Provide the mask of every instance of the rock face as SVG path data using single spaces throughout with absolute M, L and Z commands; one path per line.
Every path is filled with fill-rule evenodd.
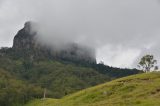
M 29 49 L 33 48 L 35 41 L 36 32 L 33 32 L 32 29 L 32 23 L 30 22 L 26 22 L 23 29 L 20 30 L 14 38 L 13 45 L 13 49 L 17 49 L 15 50 L 20 49 L 25 49 L 23 48 Z
M 35 58 L 39 58 L 44 57 L 42 58 L 57 59 L 71 61 L 77 62 L 81 62 L 96 63 L 95 55 L 95 51 L 92 49 L 87 47 L 81 46 L 77 44 L 73 43 L 71 43 L 67 45 L 66 44 L 67 48 L 63 49 L 57 51 L 57 50 L 50 46 L 45 45 L 41 43 L 36 40 L 37 36 L 36 30 L 35 32 L 32 27 L 33 25 L 33 23 L 31 22 L 26 22 L 24 26 L 24 28 L 19 31 L 18 32 L 14 38 L 13 45 L 13 50 L 17 52 L 22 54 L 23 51 L 23 54 L 27 54 L 24 56 L 31 56 Z

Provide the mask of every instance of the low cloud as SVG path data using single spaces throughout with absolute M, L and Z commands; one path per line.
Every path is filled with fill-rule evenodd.
M 160 30 L 160 5 L 158 0 L 75 0 L 47 0 L 43 1 L 35 0 L 2 0 L 1 2 L 0 8 L 4 8 L 0 10 L 0 28 L 1 26 L 0 34 L 0 38 L 6 41 L 11 41 L 14 35 L 19 28 L 21 28 L 24 22 L 30 20 L 37 22 L 39 25 L 38 29 L 40 39 L 47 42 L 52 43 L 59 45 L 65 42 L 74 42 L 89 46 L 95 48 L 97 51 L 97 58 L 99 61 L 102 60 L 107 64 L 114 66 L 125 67 L 135 67 L 138 58 L 146 53 L 150 53 L 155 55 L 160 60 L 159 51 L 159 44 L 160 36 L 159 38 Z M 6 43 L 6 45 L 10 45 L 12 43 Z M 2 42 L 1 45 L 5 45 Z M 9 31 L 5 30 L 8 28 Z

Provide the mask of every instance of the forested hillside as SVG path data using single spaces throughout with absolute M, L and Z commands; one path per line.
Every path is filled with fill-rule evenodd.
M 47 88 L 46 97 L 53 98 L 60 98 L 64 96 L 75 92 L 95 85 L 121 77 L 130 75 L 135 74 L 140 72 L 139 70 L 113 68 L 102 64 L 80 64 L 69 61 L 58 60 L 44 59 L 37 61 L 30 61 L 29 59 L 19 58 L 14 58 L 13 53 L 11 57 L 11 55 L 6 54 L 2 56 L 0 56 L 0 68 L 8 75 L 9 73 L 11 79 L 15 79 L 14 83 L 3 82 L 4 80 L 8 81 L 6 77 L 1 78 L 0 81 L 9 86 L 8 90 L 9 94 L 13 96 L 9 96 L 8 94 L 2 95 L 0 97 L 1 100 L 0 105 L 3 104 L 2 106 L 12 106 L 16 105 L 13 103 L 18 103 L 22 104 L 31 99 L 35 98 L 43 98 L 43 93 L 45 88 L 46 90 Z M 25 82 L 30 85 L 35 85 L 30 87 L 27 85 L 23 83 L 18 83 L 20 82 Z M 0 89 L 3 93 L 4 88 L 2 86 Z M 27 99 L 21 97 L 25 95 L 27 95 Z M 9 102 L 4 100 L 4 98 L 8 98 Z M 14 95 L 18 95 L 16 99 L 15 97 L 14 99 Z M 19 92 L 19 94 L 18 94 L 14 92 Z M 12 93 L 12 90 L 16 90 L 14 91 Z M 18 82 L 16 82 L 17 80 L 18 78 Z M 12 86 L 16 88 L 12 88 L 12 87 Z M 18 85 L 18 89 L 16 89 L 17 87 Z M 8 105 L 8 103 L 12 104 Z
M 30 84 L 25 81 L 20 80 L 16 78 L 7 72 L 6 70 L 0 69 L 0 106 L 20 106 L 24 104 L 28 101 L 33 99 L 34 98 L 41 98 L 43 93 L 43 89 L 41 87 Z

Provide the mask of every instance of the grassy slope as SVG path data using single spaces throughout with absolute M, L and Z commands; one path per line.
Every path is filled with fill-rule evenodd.
M 123 78 L 116 80 L 97 86 L 84 90 L 81 91 L 67 96 L 63 98 L 58 100 L 56 99 L 36 100 L 32 101 L 25 106 L 160 106 L 160 73 L 158 72 L 154 72 L 152 73 L 139 74 Z

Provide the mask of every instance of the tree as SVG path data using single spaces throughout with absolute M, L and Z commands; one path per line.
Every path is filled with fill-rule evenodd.
M 157 61 L 158 60 L 155 60 L 153 55 L 146 55 L 142 57 L 139 63 L 138 67 L 142 69 L 143 71 L 148 72 L 149 72 L 153 69 L 157 69 L 158 67 L 157 65 L 156 67 Z
M 154 70 L 158 70 L 160 68 L 157 66 L 155 66 Z

